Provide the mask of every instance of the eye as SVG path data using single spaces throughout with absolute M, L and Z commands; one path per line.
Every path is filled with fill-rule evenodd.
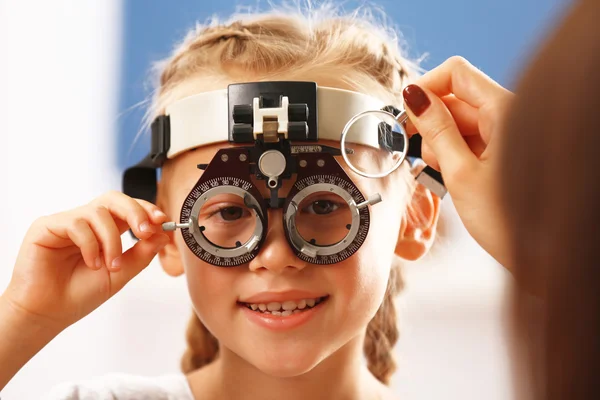
M 245 216 L 248 212 L 240 207 L 231 206 L 229 207 L 223 208 L 218 211 L 219 214 L 223 220 L 228 221 L 234 221 L 239 219 Z
M 312 214 L 322 215 L 329 214 L 338 209 L 340 207 L 335 202 L 328 200 L 316 200 L 310 204 L 304 209 L 307 213 Z

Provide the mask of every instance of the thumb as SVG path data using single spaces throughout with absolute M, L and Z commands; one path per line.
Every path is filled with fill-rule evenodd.
M 440 171 L 444 177 L 445 181 L 450 184 L 459 171 L 466 171 L 478 161 L 463 138 L 451 113 L 441 99 L 430 91 L 413 84 L 406 87 L 403 92 L 407 112 L 410 120 L 422 137 L 425 145 L 431 150 L 440 167 Z
M 115 293 L 122 289 L 126 284 L 148 266 L 155 256 L 169 241 L 169 236 L 162 233 L 157 233 L 146 239 L 140 240 L 120 257 L 119 268 L 116 272 L 111 272 L 111 291 Z

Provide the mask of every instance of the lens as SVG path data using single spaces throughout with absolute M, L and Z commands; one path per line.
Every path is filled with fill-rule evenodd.
M 354 117 L 347 125 L 342 141 L 342 149 L 346 154 L 345 160 L 353 170 L 359 174 L 374 177 L 379 177 L 387 175 L 397 168 L 404 158 L 408 141 L 403 128 L 390 113 L 378 110 L 365 112 Z M 347 154 L 350 149 L 352 154 Z
M 252 236 L 255 230 L 257 222 L 257 216 L 256 211 L 244 204 L 244 199 L 235 194 L 226 193 L 228 194 L 219 194 L 212 197 L 205 202 L 199 212 L 198 217 L 198 223 L 199 229 L 203 236 L 215 246 L 226 249 L 231 249 L 238 248 L 249 240 Z
M 298 233 L 305 241 L 317 246 L 321 247 L 334 245 L 344 239 L 350 229 L 352 221 L 352 215 L 349 206 L 341 197 L 336 194 L 327 192 L 316 192 L 303 199 L 298 206 L 298 210 L 295 216 L 295 222 Z

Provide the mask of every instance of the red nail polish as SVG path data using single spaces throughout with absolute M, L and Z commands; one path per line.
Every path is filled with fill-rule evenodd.
M 423 114 L 427 109 L 431 103 L 428 97 L 424 91 L 417 85 L 412 84 L 403 89 L 403 96 L 406 104 L 410 109 L 417 117 Z

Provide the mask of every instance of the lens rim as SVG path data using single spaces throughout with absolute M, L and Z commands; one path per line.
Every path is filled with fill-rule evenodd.
M 233 186 L 219 186 L 210 189 L 199 197 L 194 204 L 192 208 L 190 218 L 194 222 L 191 226 L 190 231 L 198 244 L 206 251 L 218 257 L 239 257 L 252 252 L 256 247 L 260 241 L 264 230 L 261 219 L 255 209 L 260 209 L 260 205 L 251 193 L 239 187 Z M 256 221 L 254 231 L 248 240 L 238 247 L 234 248 L 230 248 L 222 247 L 210 241 L 199 229 L 197 216 L 205 203 L 212 198 L 221 194 L 231 194 L 236 195 L 243 200 L 248 196 L 250 203 L 249 205 L 254 206 L 253 210 L 255 215 Z
M 339 253 L 351 245 L 359 229 L 360 219 L 359 211 L 353 198 L 347 191 L 334 184 L 328 183 L 318 183 L 306 187 L 294 195 L 289 203 L 285 212 L 284 219 L 291 240 L 295 249 L 301 253 L 309 257 L 314 258 L 318 256 L 327 256 Z M 314 245 L 304 239 L 296 227 L 296 218 L 298 207 L 306 197 L 319 192 L 332 193 L 337 195 L 341 198 L 348 204 L 351 215 L 351 227 L 346 235 L 341 240 L 334 244 L 325 246 Z
M 394 172 L 402 163 L 405 160 L 409 150 L 409 139 L 405 129 L 404 125 L 408 118 L 405 110 L 396 116 L 392 113 L 384 110 L 367 110 L 356 115 L 347 122 L 342 132 L 340 140 L 340 148 L 343 159 L 351 170 L 361 176 L 368 178 L 383 178 Z M 351 127 L 359 120 L 370 114 L 381 114 L 390 117 L 396 121 L 400 127 L 404 142 L 404 149 L 401 153 L 401 157 L 392 168 L 388 171 L 380 173 L 369 173 L 362 171 L 354 166 L 349 160 L 345 145 L 346 137 Z

